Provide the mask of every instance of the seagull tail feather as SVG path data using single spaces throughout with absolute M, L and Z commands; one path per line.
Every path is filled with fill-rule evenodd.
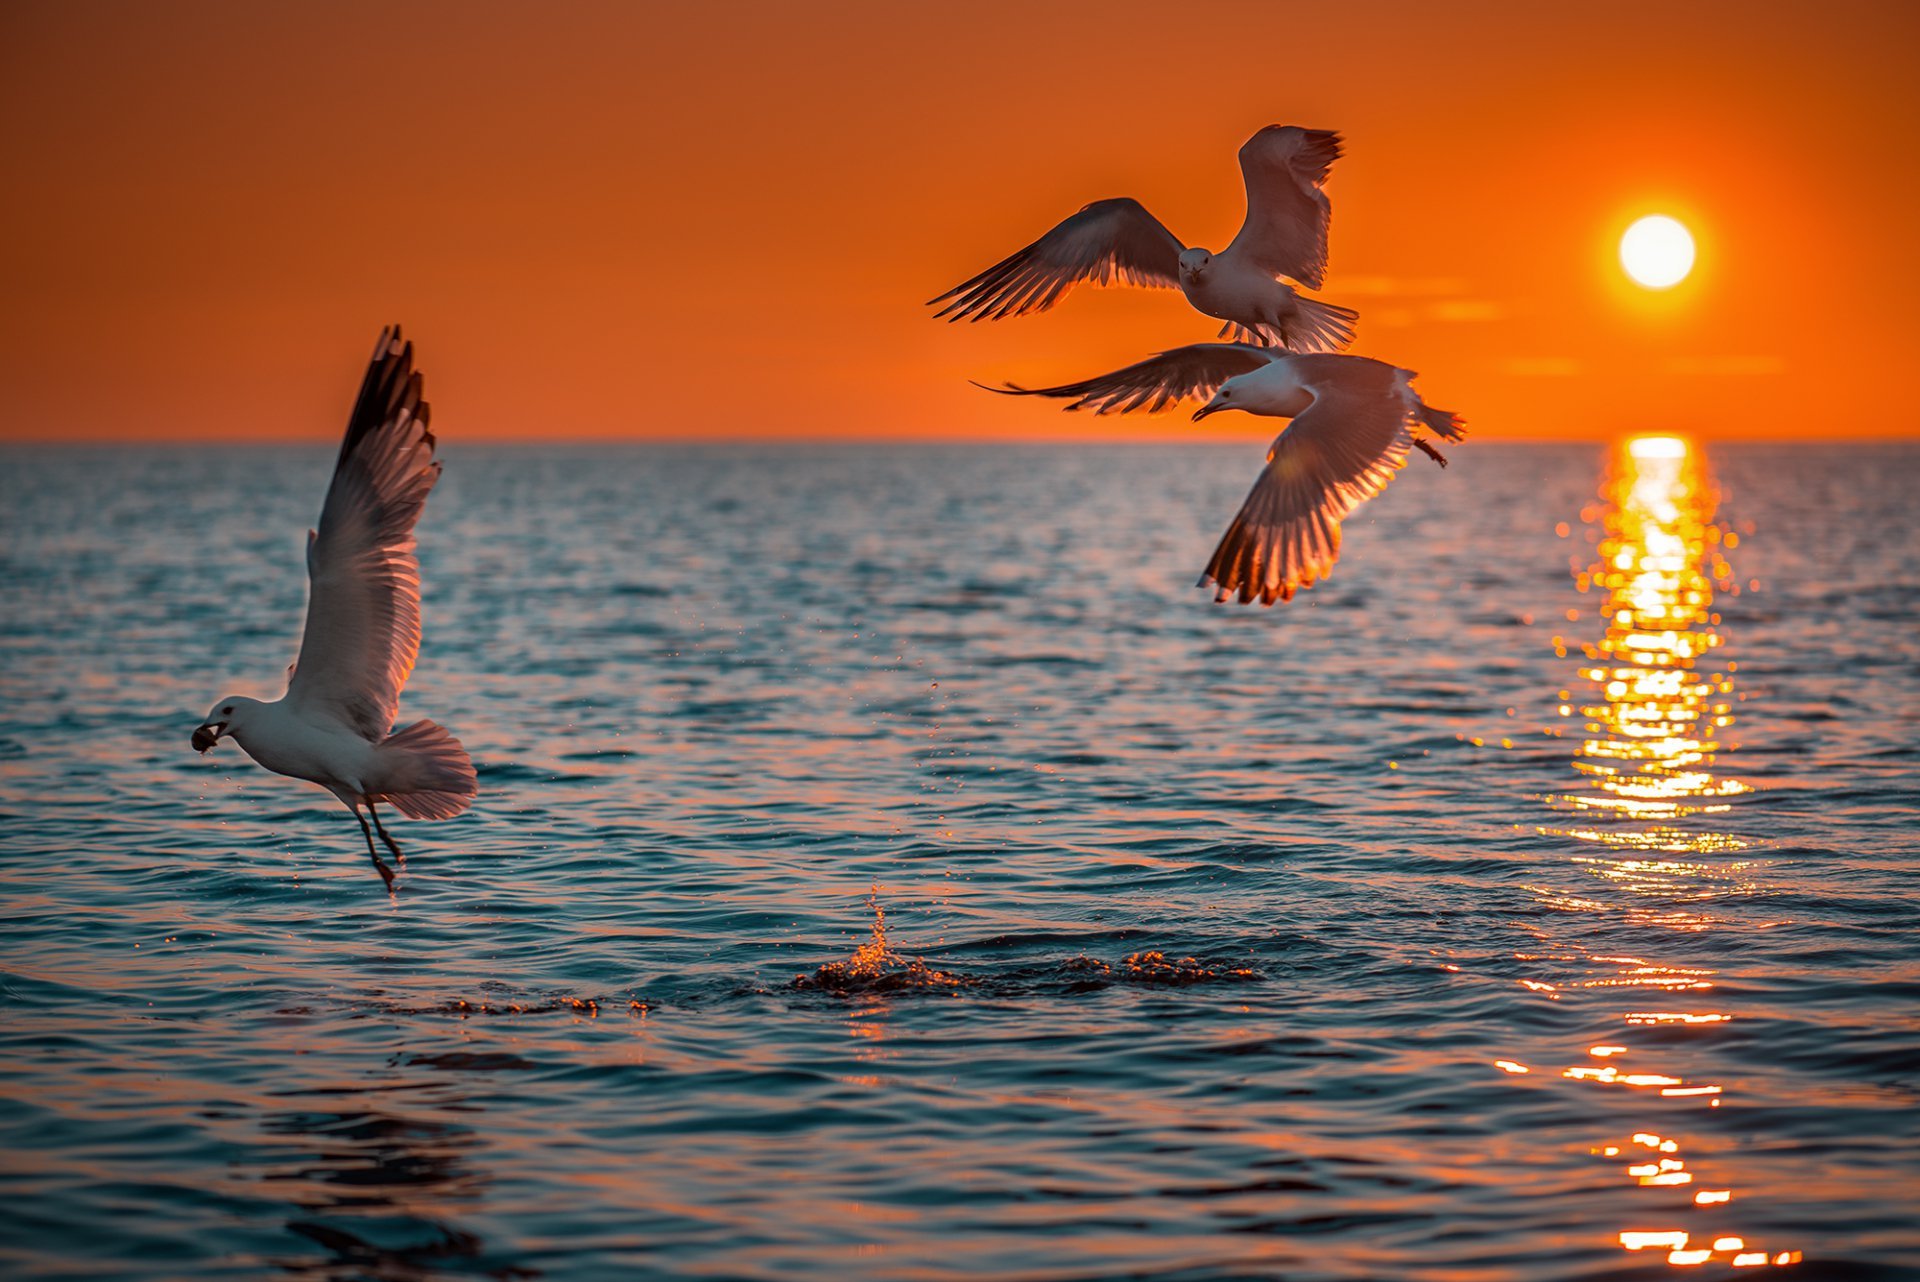
M 1430 429 L 1445 439 L 1452 441 L 1464 440 L 1466 434 L 1464 421 L 1457 415 L 1447 411 L 1428 406 L 1421 401 L 1417 411 L 1420 420 Z
M 1284 327 L 1285 345 L 1291 350 L 1305 352 L 1335 352 L 1350 346 L 1359 314 L 1355 310 L 1304 296 L 1296 295 L 1296 313 Z
M 1229 319 L 1220 329 L 1218 337 L 1226 342 L 1243 343 L 1257 347 L 1274 346 L 1286 346 L 1279 328 L 1257 327 L 1249 328 Z
M 401 728 L 377 745 L 378 791 L 369 795 L 371 800 L 389 802 L 407 816 L 418 819 L 449 819 L 467 810 L 477 792 L 477 778 L 469 754 L 453 735 L 435 722 L 424 719 Z

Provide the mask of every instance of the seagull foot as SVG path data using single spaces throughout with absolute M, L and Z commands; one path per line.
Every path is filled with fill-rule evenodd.
M 1447 458 L 1443 455 L 1430 443 L 1423 439 L 1415 439 L 1413 442 L 1414 446 L 1430 457 L 1443 469 L 1449 465 Z
M 382 843 L 394 858 L 399 867 L 403 869 L 407 866 L 404 852 L 385 828 L 373 806 L 369 805 L 368 810 L 374 829 Z

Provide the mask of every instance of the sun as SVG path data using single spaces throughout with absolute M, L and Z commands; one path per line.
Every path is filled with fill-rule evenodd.
M 1676 219 L 1665 215 L 1649 215 L 1634 222 L 1623 235 L 1620 244 L 1620 260 L 1627 274 L 1639 284 L 1650 289 L 1666 289 L 1678 284 L 1688 276 L 1694 264 L 1695 248 L 1692 236 L 1686 227 Z

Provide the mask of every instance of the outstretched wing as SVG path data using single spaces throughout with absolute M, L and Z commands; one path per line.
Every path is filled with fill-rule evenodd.
M 307 554 L 310 588 L 304 635 L 286 697 L 304 713 L 329 715 L 374 742 L 384 738 L 394 723 L 401 691 L 416 659 L 420 641 L 420 585 L 413 530 L 439 473 L 420 374 L 412 370 L 412 349 L 396 325 L 382 332 L 353 410 L 316 531 L 310 533 Z
M 1328 576 L 1340 550 L 1340 520 L 1361 503 L 1379 493 L 1406 460 L 1411 445 L 1410 400 L 1402 370 L 1360 358 L 1321 355 L 1293 358 L 1315 400 L 1275 440 L 1266 466 L 1212 556 L 1199 585 L 1216 585 L 1216 599 L 1271 605 Z
M 945 305 L 934 316 L 979 321 L 1050 308 L 1074 283 L 1089 280 L 1102 285 L 1113 281 L 1157 287 L 1177 287 L 1182 243 L 1144 207 L 1131 198 L 1115 198 L 1091 203 L 1015 254 L 929 302 L 929 306 Z
M 1292 279 L 1314 290 L 1323 286 L 1327 262 L 1330 202 L 1322 188 L 1333 163 L 1341 154 L 1341 138 L 1336 132 L 1288 126 L 1268 126 L 1254 135 L 1238 152 L 1247 191 L 1247 219 L 1225 253 L 1237 253 L 1265 271 Z
M 1036 395 L 1073 400 L 1067 410 L 1091 408 L 1098 414 L 1139 410 L 1154 412 L 1187 398 L 1212 393 L 1223 381 L 1270 363 L 1275 358 L 1269 349 L 1243 343 L 1202 343 L 1175 348 L 1115 371 L 1078 382 L 1046 388 L 1027 388 L 1012 384 L 986 390 L 1011 395 Z

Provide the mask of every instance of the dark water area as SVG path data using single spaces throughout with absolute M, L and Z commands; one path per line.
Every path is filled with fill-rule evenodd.
M 1333 579 L 1275 610 L 1217 607 L 1191 584 L 1258 467 L 1260 447 L 467 449 L 454 436 L 421 532 L 427 642 L 402 710 L 452 727 L 479 761 L 483 797 L 458 821 L 394 824 L 410 860 L 390 901 L 345 810 L 319 789 L 259 771 L 229 743 L 198 759 L 186 739 L 218 695 L 278 695 L 303 612 L 302 536 L 317 510 L 330 450 L 8 450 L 0 473 L 0 1097 L 0 1273 L 16 1278 L 1618 1279 L 1660 1276 L 1920 1277 L 1919 559 L 1914 556 L 1920 448 L 1716 446 L 1707 456 L 1468 443 L 1444 474 L 1421 459 L 1351 522 Z

